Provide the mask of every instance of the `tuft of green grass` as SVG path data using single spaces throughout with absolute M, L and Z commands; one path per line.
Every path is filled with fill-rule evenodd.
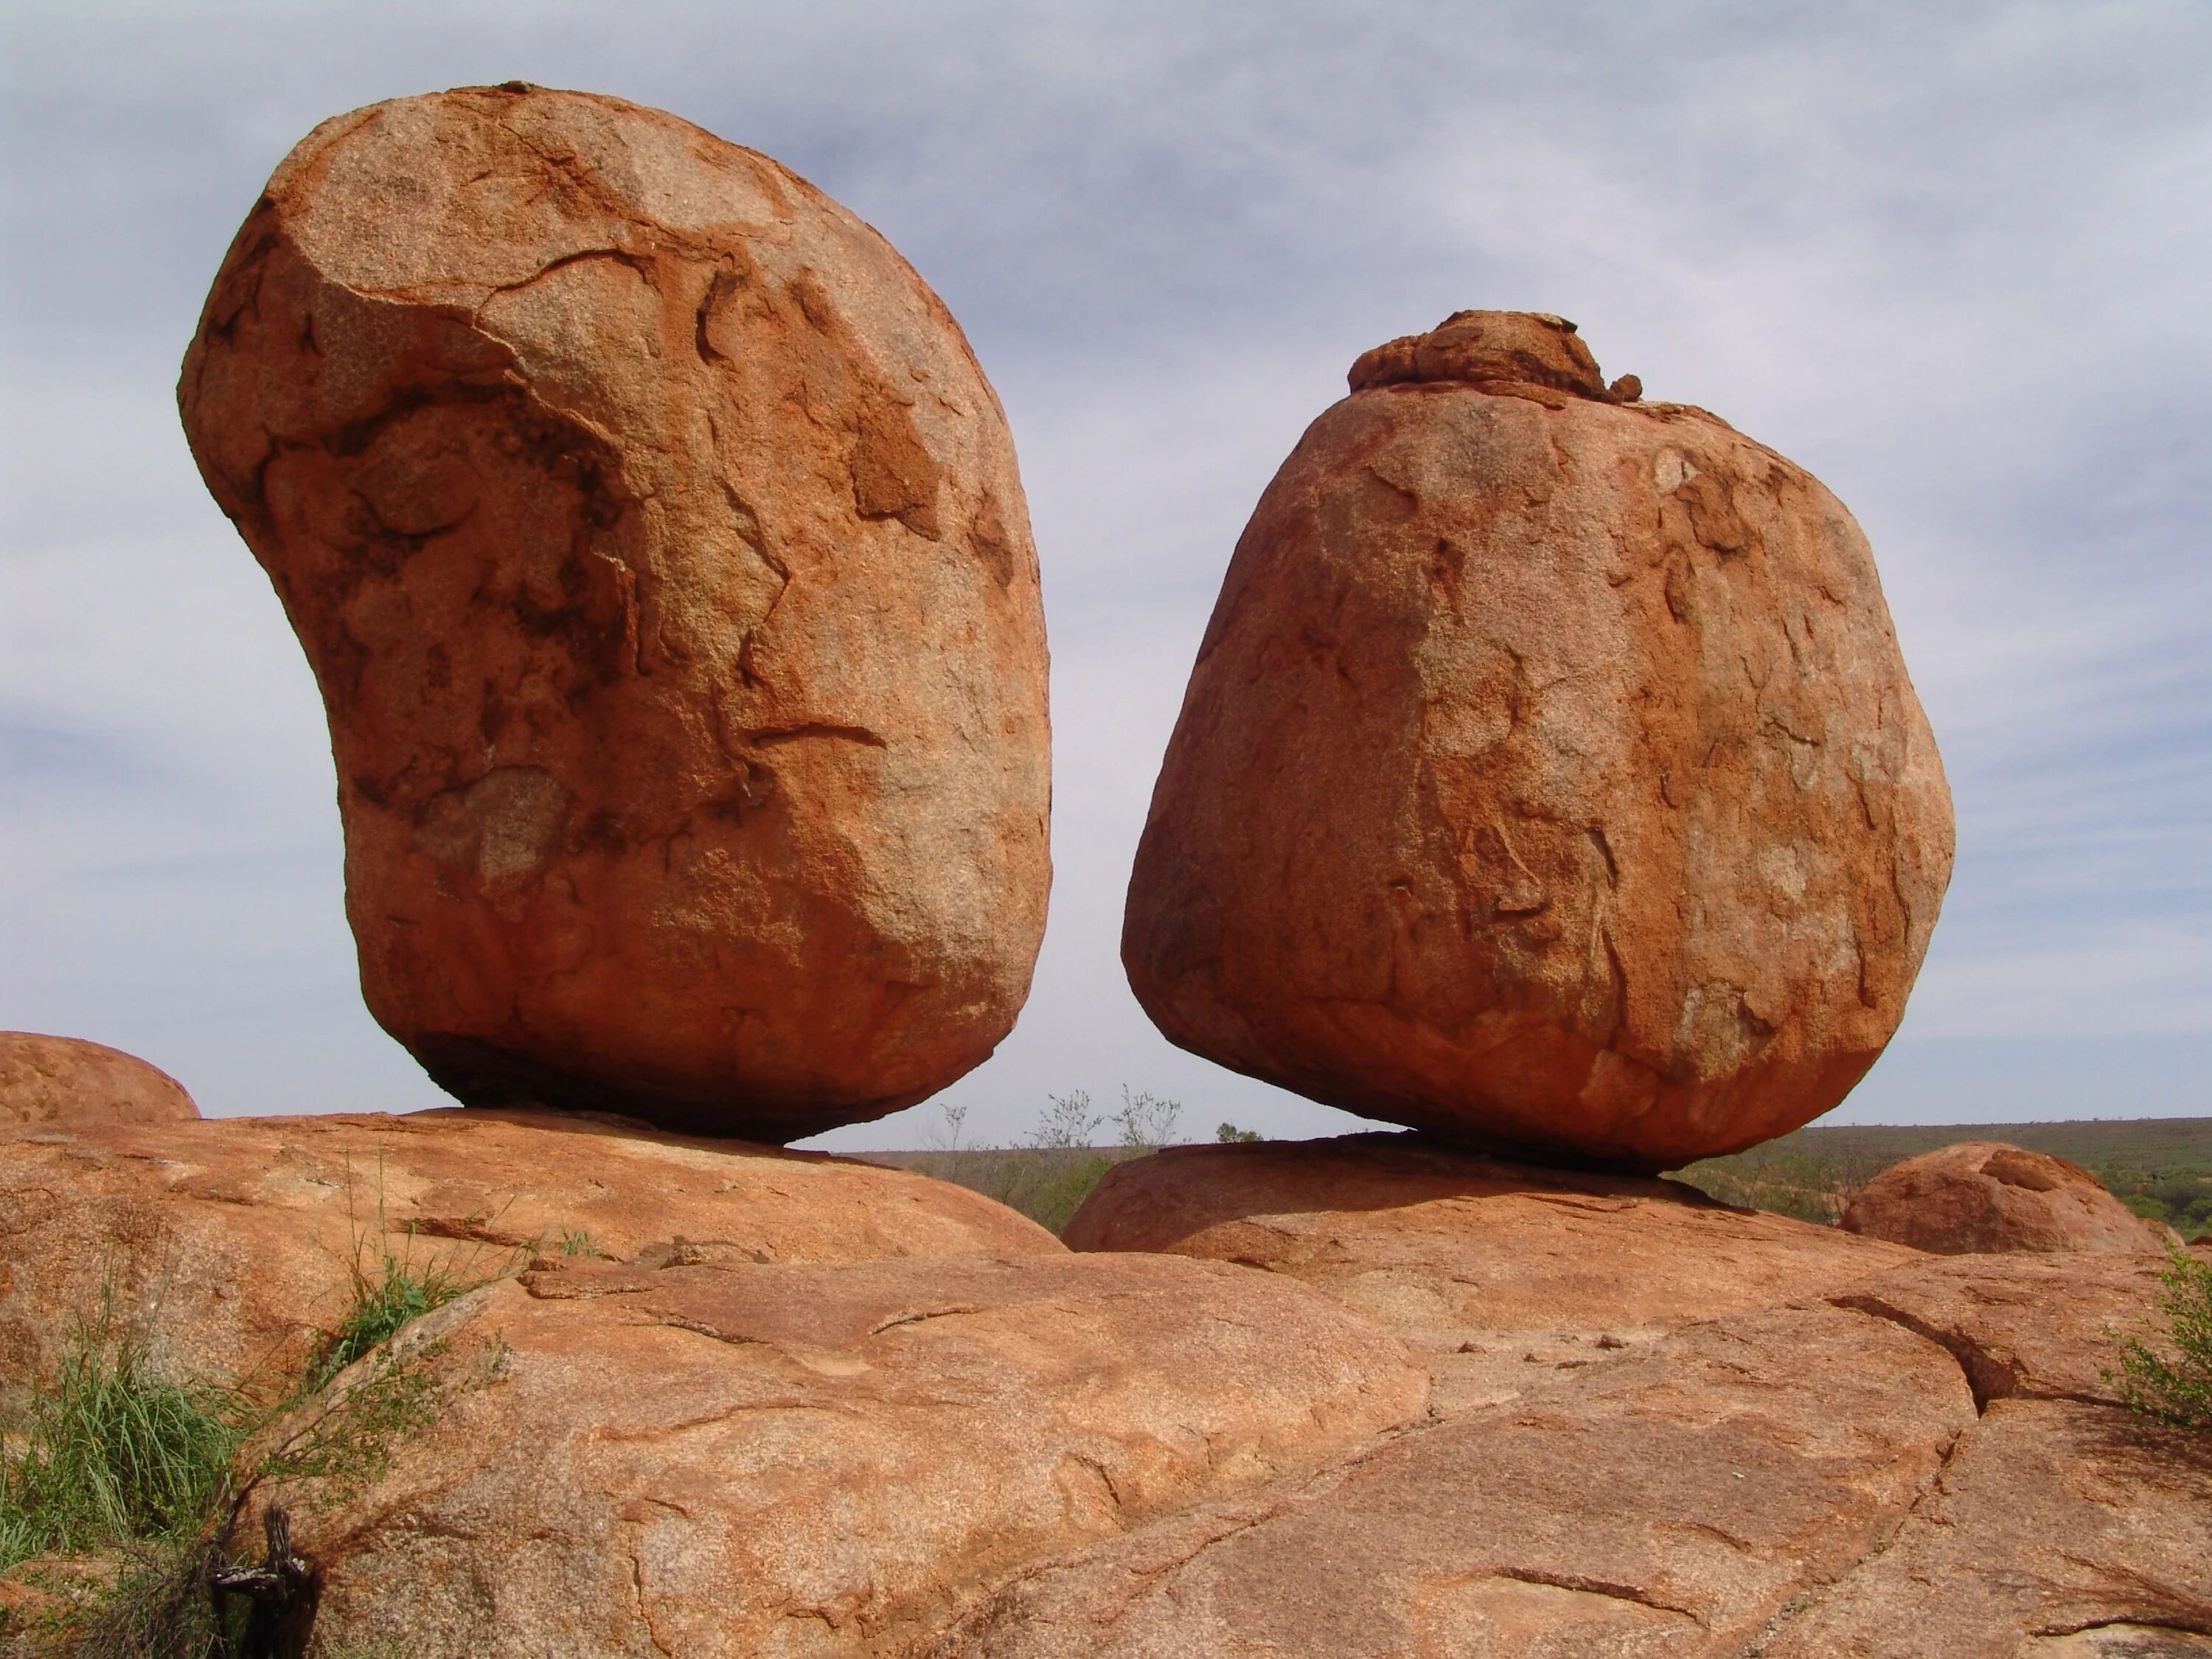
M 597 1246 L 587 1230 L 569 1228 L 558 1236 L 557 1245 L 562 1256 L 603 1259 L 605 1255 Z
M 386 1346 L 408 1324 L 486 1282 L 436 1264 L 418 1268 L 380 1248 L 371 1265 L 364 1267 L 357 1255 L 353 1272 L 353 1300 L 339 1327 L 318 1350 L 304 1379 L 303 1393 L 314 1394 L 354 1362 Z
M 173 1382 L 159 1374 L 143 1337 L 117 1322 L 112 1284 L 105 1286 L 94 1313 L 76 1324 L 52 1383 L 33 1395 L 11 1449 L 0 1458 L 0 1569 L 34 1556 L 118 1553 L 143 1542 L 174 1540 L 195 1534 L 228 1487 L 233 1457 L 251 1425 L 250 1413 L 235 1391 L 203 1381 Z
M 358 1241 L 347 1312 L 273 1404 L 258 1402 L 241 1388 L 203 1378 L 169 1379 L 155 1363 L 143 1334 L 118 1317 L 112 1280 L 92 1316 L 75 1329 L 55 1377 L 35 1391 L 22 1421 L 0 1437 L 0 1571 L 37 1556 L 88 1558 L 107 1568 L 72 1580 L 59 1613 L 50 1610 L 29 1627 L 0 1627 L 9 1653 L 69 1655 L 70 1659 L 233 1659 L 243 1651 L 246 1607 L 211 1592 L 212 1576 L 230 1562 L 232 1530 L 257 1489 L 313 1486 L 326 1501 L 340 1502 L 388 1470 L 399 1448 L 432 1424 L 453 1383 L 435 1364 L 447 1344 L 400 1340 L 414 1321 L 489 1280 L 448 1263 L 416 1266 L 392 1254 L 380 1233 L 373 1249 Z M 491 1372 L 505 1369 L 504 1348 L 494 1346 Z
M 2133 1336 L 2120 1340 L 2122 1400 L 2136 1411 L 2180 1426 L 2212 1431 L 2212 1264 L 2179 1247 L 2169 1247 L 2167 1267 L 2161 1271 L 2157 1307 L 2166 1318 L 2170 1355 Z M 2110 1382 L 2114 1376 L 2108 1369 L 2103 1375 Z

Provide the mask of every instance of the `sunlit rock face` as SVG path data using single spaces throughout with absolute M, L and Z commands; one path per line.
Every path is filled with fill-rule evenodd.
M 603 1108 L 708 1132 L 776 1140 L 892 1111 L 936 1091 L 989 1054 L 1026 998 L 1049 886 L 1046 653 L 1034 550 L 1011 441 L 997 399 L 945 306 L 874 230 L 779 165 L 665 114 L 612 100 L 511 85 L 386 102 L 325 122 L 279 167 L 222 267 L 185 365 L 179 404 L 204 477 L 274 580 L 327 702 L 347 842 L 347 902 L 372 1012 L 463 1101 Z
M 1629 378 L 1607 386 L 1571 325 L 1537 314 L 1474 312 L 1369 352 L 1270 483 L 1234 554 L 1157 786 L 1128 894 L 1122 954 L 1137 997 L 1173 1042 L 1238 1070 L 1367 1115 L 1534 1158 L 1656 1169 L 1743 1147 L 1799 1126 L 1838 1103 L 1896 1030 L 1949 878 L 1952 806 L 1930 731 L 1905 673 L 1867 543 L 1843 505 L 1805 471 L 1699 409 L 1644 402 Z

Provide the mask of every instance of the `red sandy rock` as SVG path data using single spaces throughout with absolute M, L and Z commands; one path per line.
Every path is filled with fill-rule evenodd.
M 1140 1525 L 1165 1511 L 1330 1463 L 1421 1413 L 1426 1377 L 1389 1335 L 1297 1283 L 1174 1258 L 1033 1256 L 815 1266 L 726 1264 L 641 1271 L 580 1263 L 501 1285 L 428 1327 L 453 1344 L 442 1365 L 458 1385 L 447 1405 L 368 1491 L 332 1510 L 311 1489 L 296 1498 L 295 1537 L 326 1570 L 319 1640 L 395 1644 L 418 1659 L 531 1659 L 541 1654 L 681 1655 L 697 1659 L 899 1653 L 1024 1562 Z
M 1062 1233 L 1074 1249 L 1163 1252 L 1245 1265 L 1300 1279 L 1396 1330 L 1430 1358 L 1437 1385 L 1431 1409 L 1444 1416 L 1495 1402 L 1549 1380 L 1553 1371 L 1610 1361 L 1685 1325 L 1810 1297 L 1841 1295 L 1923 1261 L 1904 1249 L 1779 1216 L 1727 1206 L 1678 1182 L 1541 1169 L 1464 1155 L 1408 1135 L 1362 1134 L 1322 1141 L 1180 1147 L 1116 1166 L 1087 1200 Z
M 1957 1368 L 1938 1347 L 1883 1322 L 1832 1307 L 1749 1313 L 1685 1331 L 1606 1366 L 1567 1373 L 1508 1403 L 1401 1437 L 1318 1479 L 1210 1505 L 1011 1577 L 930 1651 L 933 1659 L 1402 1659 L 1408 1656 L 1738 1656 L 1769 1620 L 1884 1542 L 1975 1414 Z
M 2200 1659 L 2212 1652 L 2212 1437 L 2150 1423 L 2134 1414 L 2069 1401 L 1997 1401 L 1961 1440 L 1933 1491 L 1914 1507 L 1891 1546 L 1792 1609 L 1760 1653 L 1768 1659 Z
M 0 1137 L 0 1396 L 50 1370 L 68 1340 L 73 1316 L 97 1306 L 104 1282 L 117 1291 L 119 1312 L 149 1334 L 166 1365 L 214 1376 L 281 1376 L 337 1324 L 349 1301 L 354 1268 L 380 1273 L 381 1253 L 471 1279 L 498 1273 L 532 1251 L 574 1250 L 639 1264 L 728 1261 L 832 1263 L 908 1256 L 1064 1254 L 1044 1229 L 978 1194 L 915 1174 L 818 1155 L 692 1139 L 554 1113 L 445 1111 L 410 1115 L 227 1119 L 184 1124 L 17 1131 Z
M 161 1123 L 197 1120 L 201 1115 L 189 1094 L 174 1079 L 146 1061 L 121 1051 L 85 1040 L 24 1032 L 0 1031 L 0 1127 L 42 1125 L 79 1126 Z
M 2169 1231 L 2133 1214 L 2089 1172 L 2062 1158 L 1999 1143 L 1968 1141 L 1896 1164 L 1857 1191 L 1846 1208 L 1840 1224 L 1850 1231 L 1945 1255 L 1992 1252 L 2146 1251 L 2161 1249 Z
M 1931 733 L 1905 674 L 1867 543 L 1842 505 L 1808 474 L 1704 411 L 1609 392 L 1571 324 L 1521 313 L 1468 313 L 1361 358 L 1348 396 L 1315 422 L 1263 495 L 1231 561 L 1158 783 L 1128 893 L 1122 955 L 1138 999 L 1170 1040 L 1227 1066 L 1359 1113 L 1540 1158 L 1659 1169 L 1756 1144 L 1832 1108 L 1878 1056 L 1899 1023 L 1947 884 L 1954 851 L 1951 805 Z
M 510 86 L 399 100 L 325 122 L 276 170 L 217 276 L 182 373 L 179 405 L 204 478 L 273 579 L 327 703 L 346 837 L 348 907 L 371 1012 L 464 1102 L 609 1109 L 686 1129 L 776 1141 L 893 1111 L 941 1088 L 989 1054 L 1026 998 L 1048 890 L 1046 653 L 1035 555 L 1012 447 L 997 399 L 944 305 L 874 230 L 781 166 L 667 115 L 611 99 Z

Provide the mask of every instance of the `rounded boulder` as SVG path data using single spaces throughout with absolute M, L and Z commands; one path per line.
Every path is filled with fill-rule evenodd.
M 2171 1237 L 2169 1230 L 2136 1215 L 2086 1170 L 2060 1158 L 2001 1143 L 1968 1141 L 1905 1160 L 1881 1172 L 1854 1194 L 1839 1221 L 1845 1231 L 1942 1255 L 2013 1252 L 2156 1251 Z
M 325 699 L 346 838 L 347 903 L 369 1009 L 446 1089 L 469 1104 L 530 1103 L 618 1112 L 687 1130 L 777 1141 L 894 1111 L 940 1089 L 989 1055 L 1026 999 L 1049 887 L 1047 659 L 1036 561 L 1012 445 L 996 397 L 945 305 L 875 230 L 780 165 L 668 115 L 616 100 L 511 84 L 385 102 L 324 123 L 278 167 L 221 267 L 183 368 L 179 407 L 202 475 L 274 582 Z
M 1899 1023 L 1948 884 L 1954 844 L 1950 800 L 1932 735 L 1905 672 L 1866 540 L 1840 502 L 1807 472 L 1700 409 L 1644 402 L 1632 376 L 1607 386 L 1571 323 L 1532 313 L 1471 312 L 1363 356 L 1346 397 L 1316 419 L 1265 492 L 1232 557 L 1158 779 L 1128 890 L 1122 955 L 1136 996 L 1172 1042 L 1239 1071 L 1363 1115 L 1534 1159 L 1655 1170 L 1747 1147 L 1834 1107 L 1879 1055 Z
M 177 1080 L 145 1060 L 119 1050 L 85 1040 L 27 1032 L 0 1031 L 0 1127 L 52 1126 L 64 1127 L 167 1123 L 198 1120 L 201 1114 L 189 1094 Z

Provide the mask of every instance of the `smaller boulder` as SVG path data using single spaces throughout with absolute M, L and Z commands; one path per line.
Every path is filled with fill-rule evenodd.
M 173 1078 L 149 1063 L 126 1053 L 89 1041 L 21 1031 L 0 1031 L 0 1127 L 50 1125 L 82 1126 L 165 1123 L 197 1120 L 202 1115 L 188 1092 Z
M 2138 1252 L 2161 1249 L 2169 1231 L 2133 1213 L 2087 1170 L 2062 1158 L 2000 1143 L 1969 1140 L 1894 1164 L 1858 1191 L 1840 1220 L 1845 1231 L 1943 1255 L 2014 1252 L 2105 1251 Z

